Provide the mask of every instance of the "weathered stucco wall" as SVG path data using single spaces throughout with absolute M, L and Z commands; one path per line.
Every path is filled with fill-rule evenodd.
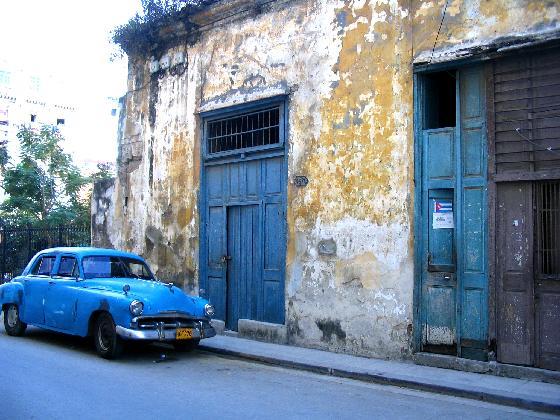
M 444 19 L 441 23 L 446 0 L 433 0 L 431 1 L 412 1 L 413 13 L 414 58 L 416 63 L 427 63 L 460 58 L 483 50 L 493 44 L 499 44 L 503 47 L 509 44 L 522 43 L 529 38 L 542 39 L 550 36 L 559 37 L 554 32 L 560 30 L 560 3 L 555 0 L 449 0 Z M 438 36 L 440 24 L 441 28 Z
M 147 256 L 163 279 L 184 284 L 185 289 L 197 294 L 198 289 L 200 134 L 198 112 L 281 94 L 289 94 L 288 168 L 290 181 L 294 175 L 305 175 L 311 181 L 304 189 L 288 184 L 288 227 L 286 293 L 286 319 L 291 343 L 382 357 L 408 357 L 411 351 L 413 308 L 413 104 L 412 63 L 431 52 L 445 1 L 353 0 L 304 0 L 278 3 L 260 13 L 206 29 L 194 46 L 178 45 L 166 52 L 171 56 L 182 51 L 188 58 L 188 67 L 178 65 L 150 76 L 149 59 L 131 58 L 125 121 L 121 129 L 119 167 L 111 208 L 105 210 L 112 221 L 107 237 L 113 246 L 128 249 Z M 527 31 L 547 31 L 556 28 L 558 11 L 554 1 L 450 1 L 436 50 L 440 56 L 464 42 L 483 43 L 522 28 Z

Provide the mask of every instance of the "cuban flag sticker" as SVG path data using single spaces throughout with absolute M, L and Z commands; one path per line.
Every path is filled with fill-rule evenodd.
M 432 229 L 454 229 L 453 210 L 453 203 L 450 201 L 434 201 L 434 207 Z

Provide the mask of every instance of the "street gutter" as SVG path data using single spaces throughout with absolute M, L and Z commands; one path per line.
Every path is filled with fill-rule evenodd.
M 390 376 L 385 373 L 366 372 L 357 370 L 336 368 L 315 363 L 301 362 L 284 358 L 230 349 L 218 346 L 201 343 L 198 349 L 225 357 L 251 361 L 268 365 L 304 371 L 330 376 L 384 385 L 388 385 L 451 396 L 471 399 L 491 403 L 536 411 L 546 413 L 560 415 L 560 402 L 556 404 L 545 401 L 514 396 L 506 391 L 482 389 L 478 389 L 474 386 L 470 387 L 457 387 L 438 384 L 433 379 L 414 380 L 402 378 L 397 375 Z

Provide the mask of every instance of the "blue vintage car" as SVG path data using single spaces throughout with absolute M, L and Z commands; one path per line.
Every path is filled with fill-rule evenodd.
M 163 341 L 171 343 L 179 350 L 190 350 L 196 347 L 201 339 L 214 336 L 215 331 L 210 322 L 215 309 L 204 299 L 187 295 L 171 283 L 162 283 L 156 279 L 145 260 L 134 254 L 109 249 L 89 248 L 55 248 L 42 251 L 33 257 L 21 275 L 0 286 L 0 304 L 4 312 L 4 327 L 9 336 L 22 336 L 28 324 L 55 331 L 84 337 L 93 336 L 98 354 L 105 358 L 114 358 L 118 356 L 125 340 Z

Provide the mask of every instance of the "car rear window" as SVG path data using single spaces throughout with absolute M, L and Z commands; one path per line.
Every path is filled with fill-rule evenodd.
M 61 257 L 61 259 L 58 270 L 58 275 L 62 277 L 78 277 L 79 275 L 76 258 L 72 257 Z

